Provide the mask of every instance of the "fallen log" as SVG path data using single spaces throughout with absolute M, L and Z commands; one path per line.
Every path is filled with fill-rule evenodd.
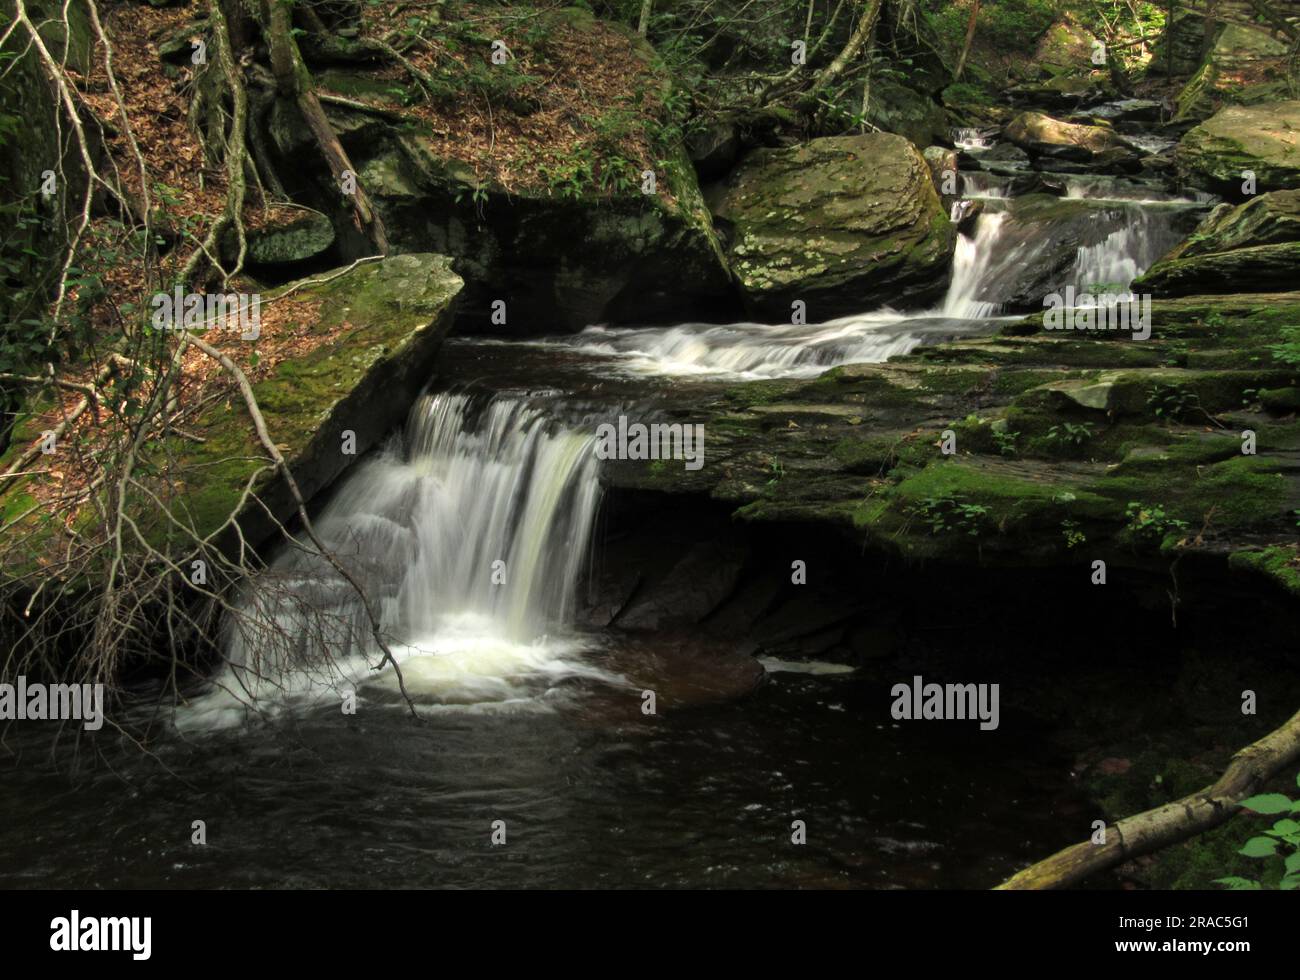
M 1300 760 L 1300 711 L 1282 726 L 1237 752 L 1217 782 L 1180 799 L 1119 821 L 1105 828 L 1104 843 L 1083 842 L 1069 847 L 1021 871 L 997 886 L 997 890 L 1030 890 L 1062 888 L 1079 882 L 1090 875 L 1190 838 L 1225 823 L 1238 809 L 1239 802 L 1253 795 L 1282 770 Z

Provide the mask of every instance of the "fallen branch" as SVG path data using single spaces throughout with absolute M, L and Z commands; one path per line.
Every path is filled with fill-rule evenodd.
M 407 691 L 401 670 L 383 636 L 381 623 L 372 603 L 361 585 L 319 538 L 308 515 L 305 501 L 290 468 L 270 434 L 249 381 L 238 365 L 225 354 L 192 334 L 186 333 L 182 342 L 192 344 L 205 354 L 217 361 L 235 379 L 252 420 L 259 440 L 285 481 L 294 501 L 298 517 L 307 535 L 318 552 L 349 585 L 361 601 L 369 621 L 372 635 L 382 652 L 381 665 L 388 662 L 393 668 L 401 694 L 406 701 L 412 717 L 416 717 L 415 706 Z
M 1105 844 L 1079 843 L 1069 847 L 1021 871 L 998 886 L 996 890 L 1031 890 L 1060 888 L 1072 885 L 1095 873 L 1194 836 L 1220 825 L 1234 815 L 1240 802 L 1257 792 L 1274 776 L 1300 759 L 1300 711 L 1282 726 L 1236 753 L 1220 778 L 1213 785 L 1175 801 L 1121 820 L 1105 829 Z

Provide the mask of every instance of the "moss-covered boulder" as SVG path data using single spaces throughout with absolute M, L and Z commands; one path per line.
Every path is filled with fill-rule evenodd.
M 1255 189 L 1260 192 L 1300 187 L 1300 99 L 1249 106 L 1228 106 L 1186 133 L 1175 150 L 1175 162 L 1180 178 L 1192 185 L 1241 199 L 1247 172 L 1254 175 Z
M 459 331 L 515 336 L 573 331 L 597 322 L 662 322 L 711 316 L 735 318 L 740 304 L 680 132 L 668 122 L 672 80 L 652 48 L 635 33 L 578 9 L 517 8 L 514 14 L 485 13 L 492 23 L 446 25 L 465 62 L 428 88 L 369 63 L 332 61 L 316 75 L 328 116 L 385 226 L 394 251 L 449 254 L 466 285 L 457 313 Z M 313 137 L 291 100 L 278 99 L 258 114 L 269 155 L 295 186 L 295 199 L 309 201 L 333 219 L 343 259 L 374 250 L 354 229 L 349 204 L 323 166 L 303 173 L 301 161 L 316 159 Z M 512 58 L 500 66 L 490 63 L 488 37 L 505 39 Z M 602 85 L 590 85 L 590 53 L 600 52 Z
M 1040 40 L 1031 61 L 1031 67 L 1042 75 L 1052 76 L 1090 70 L 1096 37 L 1090 31 L 1066 15 L 1053 23 Z
M 1085 163 L 1099 169 L 1112 170 L 1132 169 L 1137 163 L 1138 155 L 1134 147 L 1111 129 L 1101 126 L 1068 123 L 1039 112 L 1020 113 L 1004 130 L 1005 138 L 1034 156 Z
M 873 84 L 867 118 L 869 122 L 884 131 L 901 135 L 919 147 L 949 141 L 951 124 L 943 107 L 932 97 L 888 79 L 884 79 Z
M 400 423 L 429 376 L 462 285 L 445 256 L 410 253 L 356 266 L 340 275 L 292 284 L 262 297 L 263 327 L 256 351 L 276 336 L 292 338 L 269 369 L 239 341 L 229 351 L 252 374 L 253 390 L 269 431 L 308 501 L 330 485 L 347 467 Z M 184 432 L 168 430 L 141 446 L 134 471 L 149 490 L 128 497 L 127 514 L 151 546 L 178 559 L 193 552 L 195 539 L 214 538 L 214 544 L 231 554 L 242 545 L 256 547 L 292 518 L 296 508 L 290 492 L 271 466 L 237 392 L 231 390 L 188 419 Z M 7 481 L 0 507 L 8 532 L 0 543 L 5 577 L 26 578 L 60 567 L 57 552 L 67 527 L 83 528 L 95 519 L 96 505 L 88 502 L 73 514 L 50 506 L 49 488 L 65 481 L 57 453 L 27 476 Z M 58 413 L 42 396 L 33 399 L 17 419 L 10 447 L 0 461 L 1 470 L 36 443 Z M 267 312 L 283 293 L 290 312 L 270 326 Z M 234 514 L 241 534 L 227 525 Z
M 1286 84 L 1288 45 L 1261 26 L 1230 23 L 1224 25 L 1204 59 L 1177 97 L 1175 120 L 1203 120 L 1225 104 L 1252 103 L 1284 99 L 1288 92 Z
M 750 309 L 767 320 L 789 320 L 793 301 L 804 300 L 809 322 L 822 321 L 887 303 L 901 307 L 923 305 L 943 294 L 956 235 L 935 190 L 927 163 L 914 145 L 896 134 L 877 133 L 857 136 L 820 138 L 798 147 L 758 150 L 745 159 L 729 178 L 714 211 L 730 228 L 729 258 Z
M 1220 205 L 1194 233 L 1162 258 L 1134 286 L 1161 296 L 1282 290 L 1294 287 L 1300 263 L 1300 191 L 1280 191 L 1264 194 L 1241 206 Z
M 266 222 L 249 230 L 247 234 L 247 262 L 254 266 L 292 267 L 322 257 L 335 242 L 334 228 L 328 217 L 312 209 L 297 208 L 276 210 Z

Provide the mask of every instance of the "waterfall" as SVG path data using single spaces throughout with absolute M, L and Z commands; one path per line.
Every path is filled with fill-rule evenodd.
M 974 319 L 992 316 L 999 312 L 1000 304 L 977 299 L 981 288 L 999 266 L 1005 264 L 1010 256 L 997 244 L 1007 212 L 987 212 L 977 216 L 974 235 L 958 235 L 949 289 L 941 309 L 944 316 L 966 319 Z
M 581 661 L 581 645 L 567 633 L 600 499 L 594 430 L 579 432 L 556 424 L 540 406 L 520 397 L 498 396 L 486 401 L 446 392 L 421 396 L 410 413 L 404 436 L 358 465 L 314 521 L 315 532 L 369 595 L 411 695 L 440 703 L 521 702 L 536 698 L 563 677 L 584 676 L 617 681 Z M 381 659 L 364 610 L 353 588 L 306 543 L 285 551 L 249 585 L 225 625 L 226 662 L 213 691 L 177 714 L 178 727 L 213 727 L 242 720 L 250 703 L 265 711 L 292 701 L 330 701 L 364 685 L 390 697 L 396 680 L 390 668 L 377 674 L 370 668 Z
M 1179 240 L 1179 234 L 1171 227 L 1169 212 L 1130 206 L 1125 209 L 1125 223 L 1094 244 L 1080 246 L 1077 252 L 1071 279 L 1080 291 L 1123 293 L 1135 278 L 1147 269 Z

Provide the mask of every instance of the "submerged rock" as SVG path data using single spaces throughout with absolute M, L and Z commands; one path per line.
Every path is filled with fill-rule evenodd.
M 806 301 L 808 322 L 818 322 L 881 305 L 920 306 L 943 294 L 956 235 L 932 183 L 928 165 L 916 147 L 898 135 L 878 133 L 858 136 L 820 138 L 798 147 L 759 150 L 747 157 L 727 181 L 715 212 L 734 228 L 728 255 L 748 306 L 763 319 L 789 321 L 793 300 Z
M 1260 192 L 1300 187 L 1300 99 L 1247 107 L 1237 106 L 1225 108 L 1184 135 L 1175 152 L 1175 162 L 1180 178 L 1192 185 L 1240 199 L 1247 172 L 1254 174 L 1256 190 Z
M 1196 293 L 1231 293 L 1255 291 L 1276 291 L 1294 288 L 1300 264 L 1300 191 L 1280 191 L 1265 194 L 1241 206 L 1220 205 L 1201 225 L 1193 235 L 1174 248 L 1137 281 L 1136 287 L 1162 295 L 1188 295 Z

